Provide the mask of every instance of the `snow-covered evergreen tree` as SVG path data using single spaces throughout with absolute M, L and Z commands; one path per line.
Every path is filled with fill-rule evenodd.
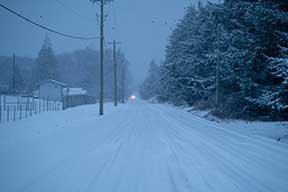
M 287 70 L 287 65 L 284 52 L 287 50 L 288 41 L 287 36 L 287 22 L 288 24 L 287 7 L 280 1 L 254 1 L 242 0 L 240 1 L 226 1 L 224 2 L 228 25 L 225 25 L 226 29 L 231 32 L 232 36 L 230 37 L 231 45 L 236 51 L 231 55 L 232 51 L 228 50 L 227 54 L 231 54 L 230 56 L 232 60 L 233 71 L 234 77 L 239 77 L 235 84 L 240 88 L 236 93 L 243 99 L 242 107 L 242 111 L 247 113 L 248 116 L 257 115 L 265 115 L 274 116 L 271 118 L 281 117 L 283 113 L 287 114 L 287 109 L 285 109 L 285 103 L 287 103 L 287 98 L 284 93 L 285 87 L 283 84 L 285 81 L 285 74 Z
M 161 90 L 159 98 L 164 101 L 166 100 L 175 104 L 179 104 L 183 103 L 192 104 L 200 100 L 207 100 L 213 89 L 215 74 L 215 47 L 216 37 L 215 24 L 211 21 L 212 15 L 209 9 L 204 8 L 200 5 L 197 10 L 194 6 L 189 6 L 184 17 L 177 26 L 170 38 L 170 41 L 166 51 L 166 58 L 164 63 L 161 67 Z
M 246 117 L 269 116 L 274 119 L 279 118 L 284 119 L 288 117 L 287 108 L 288 101 L 287 96 L 287 68 L 288 32 L 287 25 L 288 21 L 287 10 L 287 5 L 281 1 L 275 1 L 269 0 L 265 1 L 259 0 L 254 1 L 248 0 L 227 0 L 222 4 L 213 4 L 209 3 L 205 6 L 199 5 L 197 9 L 192 6 L 188 8 L 184 18 L 181 20 L 172 34 L 166 50 L 166 58 L 160 69 L 160 89 L 158 99 L 176 104 L 185 104 L 194 105 L 200 102 L 205 103 L 206 107 L 213 107 L 215 95 L 215 66 L 217 58 L 218 49 L 217 44 L 217 33 L 219 28 L 220 38 L 219 46 L 220 66 L 220 104 L 216 111 L 219 114 L 232 117 Z
M 142 84 L 140 88 L 140 97 L 141 95 L 142 99 L 148 100 L 146 99 L 150 99 L 156 96 L 157 96 L 159 88 L 159 69 L 160 69 L 158 65 L 156 64 L 154 60 L 152 60 L 149 67 L 148 76 Z
M 54 51 L 53 51 L 51 42 L 47 34 L 46 35 L 46 36 L 43 44 L 41 49 L 38 54 L 38 56 L 36 62 L 36 78 L 38 83 L 45 80 L 50 79 L 56 79 L 58 78 L 57 67 L 57 60 L 54 54 Z

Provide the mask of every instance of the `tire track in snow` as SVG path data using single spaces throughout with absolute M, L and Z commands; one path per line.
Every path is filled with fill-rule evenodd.
M 227 141 L 227 136 L 225 131 L 221 132 L 217 128 L 216 132 L 212 130 L 207 127 L 207 131 L 212 132 L 212 135 L 207 132 L 201 132 L 201 131 L 203 126 L 199 125 L 201 129 L 191 129 L 191 125 L 185 126 L 192 122 L 187 122 L 182 119 L 176 118 L 178 122 L 180 122 L 184 125 L 179 128 L 185 129 L 189 135 L 196 134 L 206 140 L 210 142 L 205 144 L 210 146 L 210 148 L 214 148 L 215 152 L 222 156 L 223 156 L 223 153 L 231 156 L 233 153 L 233 157 L 237 157 L 236 161 L 241 163 L 238 159 L 242 161 L 242 166 L 246 167 L 244 170 L 246 169 L 252 173 L 256 171 L 264 168 L 266 169 L 269 168 L 270 170 L 265 172 L 269 172 L 270 174 L 266 176 L 266 180 L 262 179 L 263 185 L 267 185 L 267 181 L 268 181 L 274 178 L 268 179 L 269 175 L 278 175 L 279 172 L 283 172 L 283 168 L 288 172 L 288 168 L 287 163 L 283 159 L 283 155 L 287 154 L 287 150 L 280 153 L 276 150 L 267 150 L 275 147 L 263 147 L 268 144 L 272 145 L 275 143 L 267 139 L 267 143 L 260 142 L 259 146 L 256 140 L 256 142 L 250 138 L 246 140 L 245 145 L 241 144 L 240 146 L 236 141 L 240 139 L 237 134 L 230 135 L 228 136 L 233 136 L 233 142 L 231 143 Z M 275 182 L 285 183 L 285 178 L 281 177 L 277 180 Z M 225 135 L 225 144 L 223 143 L 223 139 L 219 141 L 218 137 L 219 138 L 223 137 Z M 222 153 L 220 154 L 218 149 L 222 149 Z M 190 115 L 187 112 L 187 114 L 183 112 L 186 116 Z M 280 144 L 276 143 L 275 148 Z M 247 167 L 248 164 L 250 167 L 248 170 Z M 240 134 L 241 138 L 244 136 Z M 268 157 L 272 157 L 274 158 L 266 158 Z M 209 143 L 214 143 L 212 145 Z M 178 112 L 181 113 L 181 111 Z
M 172 122 L 168 121 L 169 126 L 165 126 L 166 133 L 168 140 L 169 138 L 169 143 L 170 147 L 174 154 L 175 158 L 177 158 L 177 163 L 182 173 L 181 174 L 185 181 L 186 185 L 186 189 L 189 191 L 194 190 L 198 191 L 201 189 L 197 189 L 195 188 L 199 186 L 191 186 L 190 181 L 191 183 L 191 180 L 182 167 L 180 162 L 180 158 L 176 151 L 180 151 L 176 150 L 177 146 L 181 146 L 176 142 L 173 142 L 173 140 L 177 139 L 181 142 L 183 142 L 183 138 L 179 137 L 179 135 L 175 134 L 173 129 L 170 127 Z M 204 176 L 198 168 L 198 164 L 197 164 L 194 162 L 189 162 L 193 164 L 195 166 L 193 166 L 197 173 L 197 174 L 201 179 L 207 187 L 210 192 L 213 188 L 212 187 Z M 167 123 L 167 119 L 164 118 L 164 119 Z M 163 121 L 163 116 L 162 119 Z M 159 126 L 162 127 L 164 126 Z M 159 122 L 159 119 L 158 120 Z
M 108 142 L 111 138 L 110 133 L 107 138 L 100 144 L 98 143 L 91 146 L 90 146 L 88 150 L 81 151 L 80 155 L 79 153 L 75 154 L 75 152 L 71 153 L 55 163 L 48 168 L 39 175 L 36 176 L 32 179 L 28 183 L 16 190 L 17 191 L 22 192 L 27 190 L 35 184 L 40 181 L 47 177 L 48 177 L 53 174 L 58 171 L 60 167 L 65 166 L 69 161 L 70 163 L 71 159 L 76 159 L 80 156 L 81 158 L 77 160 L 80 161 L 84 161 L 85 157 L 86 157 L 95 151 L 99 150 L 100 147 L 104 144 Z M 124 127 L 133 121 L 133 116 L 130 116 L 128 120 L 124 118 L 120 122 L 119 124 L 115 125 L 111 130 L 117 132 L 116 127 L 117 129 L 120 127 Z M 122 113 L 129 109 L 128 108 L 127 105 L 122 112 Z M 74 127 L 80 127 L 75 125 Z M 53 134 L 56 135 L 56 134 L 57 133 Z
M 132 116 L 129 117 L 131 118 L 128 124 L 126 124 L 127 128 L 127 134 L 124 134 L 123 129 L 121 133 L 123 134 L 121 135 L 114 135 L 114 138 L 113 138 L 109 141 L 115 144 L 118 143 L 119 143 L 117 148 L 115 152 L 113 153 L 111 158 L 108 159 L 101 169 L 88 184 L 86 190 L 83 191 L 87 192 L 93 189 L 91 188 L 96 185 L 98 181 L 98 180 L 104 172 L 105 170 L 106 172 L 111 169 L 113 165 L 117 160 L 125 144 L 127 145 L 127 142 L 130 138 L 133 133 L 136 129 L 136 126 L 129 126 L 131 127 L 127 126 L 132 124 L 130 123 L 133 123 L 133 119 L 134 119 L 138 112 L 137 110 L 135 114 L 134 112 Z M 124 136 L 122 135 L 126 135 L 126 137 Z M 118 186 L 114 187 L 117 188 L 117 187 Z M 116 188 L 115 191 L 117 191 Z M 118 136 L 119 138 L 116 137 Z
M 263 182 L 260 186 L 258 185 L 255 186 L 255 182 L 250 182 L 258 179 L 253 176 L 253 177 L 245 170 L 244 166 L 239 165 L 234 162 L 227 159 L 227 156 L 221 155 L 224 153 L 231 156 L 232 153 L 235 157 L 235 153 L 233 154 L 231 150 L 229 151 L 225 148 L 223 148 L 220 144 L 222 143 L 216 143 L 218 142 L 210 139 L 211 138 L 206 137 L 202 134 L 195 132 L 197 136 L 198 137 L 203 139 L 204 144 L 206 144 L 206 146 L 204 145 L 201 149 L 206 151 L 207 154 L 214 155 L 211 159 L 211 160 L 215 159 L 213 160 L 216 162 L 223 162 L 222 163 L 218 163 L 218 167 L 220 165 L 224 165 L 226 166 L 222 166 L 222 171 L 227 173 L 231 173 L 228 175 L 233 176 L 238 175 L 239 179 L 240 178 L 244 180 L 238 183 L 250 183 L 250 187 L 254 186 L 254 187 L 259 189 L 260 187 L 260 191 L 269 191 L 273 190 L 267 183 Z M 160 110 L 155 109 L 162 115 L 162 117 L 168 121 L 176 127 L 177 127 L 178 131 L 186 127 L 183 125 L 180 126 L 178 123 L 179 123 L 164 115 L 163 114 L 161 110 Z M 187 138 L 184 140 L 189 141 L 190 144 L 194 144 L 193 143 L 190 138 L 186 136 Z M 252 188 L 248 188 L 242 185 L 242 187 L 246 188 L 246 191 Z M 177 138 L 183 141 L 183 134 L 182 138 Z M 237 154 L 238 157 L 241 157 L 241 154 Z M 230 172 L 227 172 L 227 168 L 229 168 Z M 238 174 L 240 170 L 242 174 Z M 246 161 L 247 164 L 250 161 Z M 218 152 L 221 151 L 221 153 Z M 225 161 L 222 160 L 225 159 Z M 244 177 L 242 176 L 245 175 Z
M 184 190 L 187 191 L 192 191 L 193 188 L 192 187 L 190 184 L 189 178 L 188 177 L 185 173 L 183 167 L 181 166 L 180 159 L 178 156 L 178 154 L 176 153 L 174 141 L 173 143 L 172 140 L 169 135 L 165 134 L 165 132 L 162 127 L 159 123 L 159 118 L 156 122 L 155 120 L 155 116 L 154 118 L 150 118 L 149 123 L 150 121 L 150 125 L 156 129 L 158 128 L 159 129 L 160 127 L 162 134 L 162 136 L 166 135 L 166 139 L 162 137 L 162 139 L 164 142 L 169 148 L 171 152 L 173 157 L 173 161 L 176 162 L 177 170 L 173 169 L 171 165 L 169 165 L 169 160 L 167 165 L 168 171 L 167 169 L 168 172 L 172 187 L 173 188 L 175 192 L 183 190 L 180 190 L 179 182 L 177 186 L 177 184 L 175 176 L 175 174 L 179 176 L 184 184 Z M 158 127 L 156 126 L 157 124 L 158 126 Z
M 160 126 L 155 126 L 158 125 L 158 122 L 154 122 L 153 119 L 152 117 L 151 119 L 151 115 L 147 115 L 151 112 L 145 112 L 148 114 L 146 114 L 147 120 L 145 122 L 146 126 L 148 127 L 148 126 L 154 129 L 160 129 L 161 133 L 162 133 L 161 136 L 160 140 L 167 146 L 168 146 L 170 152 L 172 152 L 175 161 L 176 160 L 177 162 L 177 156 L 175 159 L 176 154 L 174 154 L 174 152 L 171 148 L 170 144 L 163 138 L 163 131 Z M 173 175 L 175 174 L 175 170 L 174 169 L 174 174 L 168 160 L 165 161 L 167 161 L 166 166 L 167 168 L 168 178 L 170 182 L 169 183 L 171 187 L 170 189 L 174 192 L 178 192 L 179 190 L 179 186 L 177 186 L 177 183 L 174 176 Z M 176 171 L 183 171 L 180 169 Z M 147 111 L 147 107 L 144 109 Z
M 218 144 L 218 143 L 204 136 L 199 133 L 197 133 L 197 137 L 202 138 L 204 142 L 202 142 L 202 146 L 201 150 L 203 151 L 204 149 L 205 154 L 213 155 L 214 157 L 215 158 L 210 158 L 211 161 L 213 161 L 218 164 L 218 168 L 219 166 L 222 168 L 222 172 L 225 173 L 229 173 L 230 176 L 233 176 L 238 175 L 238 176 L 242 181 L 235 183 L 245 183 L 246 185 L 236 186 L 243 188 L 244 186 L 245 191 L 249 191 L 253 185 L 256 182 L 252 182 L 250 181 L 255 181 L 256 178 L 250 176 L 248 172 L 246 172 L 245 168 L 239 167 L 239 164 L 234 164 L 236 163 L 228 159 L 223 155 L 221 154 L 228 150 L 220 147 L 219 148 L 215 148 Z M 179 130 L 184 128 L 183 125 L 179 125 L 174 121 L 170 119 L 162 114 L 163 117 L 179 129 Z M 265 190 L 266 191 L 270 191 L 273 189 L 266 189 L 264 186 L 264 189 L 261 185 L 262 190 L 259 191 L 261 191 Z M 190 144 L 194 142 L 187 138 L 186 141 L 188 141 Z M 251 184 L 250 189 L 246 187 L 247 184 Z M 213 143 L 213 145 L 208 145 L 209 143 Z M 241 170 L 242 174 L 239 173 L 239 170 Z M 179 139 L 183 141 L 183 137 Z M 226 152 L 226 154 L 230 155 L 230 154 Z M 214 155 L 218 153 L 218 156 Z M 226 160 L 224 162 L 223 158 L 224 159 Z M 210 150 L 213 149 L 214 147 L 214 150 Z M 221 153 L 218 152 L 221 151 Z M 229 169 L 229 171 L 226 170 Z M 245 177 L 242 176 L 245 175 Z M 214 160 L 216 159 L 217 161 Z

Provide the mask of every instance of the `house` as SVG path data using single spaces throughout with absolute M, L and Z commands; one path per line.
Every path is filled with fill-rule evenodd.
M 68 86 L 67 85 L 61 82 L 51 79 L 41 82 L 38 84 L 37 85 L 39 92 L 39 98 L 42 99 L 47 99 L 55 101 L 62 101 L 63 99 L 63 89 Z

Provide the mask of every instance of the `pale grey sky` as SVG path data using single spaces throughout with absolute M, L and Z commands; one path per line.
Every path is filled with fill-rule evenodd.
M 115 0 L 113 4 L 108 4 L 105 8 L 108 15 L 106 19 L 105 28 L 105 38 L 107 42 L 115 39 L 122 42 L 121 48 L 125 53 L 128 59 L 131 63 L 131 71 L 136 84 L 139 84 L 144 78 L 146 74 L 148 64 L 153 58 L 159 63 L 164 57 L 164 52 L 168 37 L 176 23 L 183 16 L 185 8 L 190 4 L 197 2 L 199 0 Z M 87 0 L 20 0 L 0 0 L 1 3 L 8 6 L 18 12 L 40 23 L 55 29 L 61 32 L 81 36 L 98 36 L 99 31 L 96 14 L 98 11 L 98 6 L 91 3 Z M 22 56 L 36 57 L 41 46 L 46 32 L 22 20 L 8 12 L 0 8 L 0 22 L 1 26 L 0 35 L 0 55 L 9 55 L 13 53 Z M 87 46 L 99 47 L 97 40 L 82 41 L 64 38 L 49 33 L 55 53 L 70 52 L 78 48 L 83 48 Z

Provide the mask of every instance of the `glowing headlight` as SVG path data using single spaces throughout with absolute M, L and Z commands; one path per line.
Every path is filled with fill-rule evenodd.
M 135 100 L 136 98 L 136 96 L 135 95 L 131 95 L 130 98 L 131 100 Z

